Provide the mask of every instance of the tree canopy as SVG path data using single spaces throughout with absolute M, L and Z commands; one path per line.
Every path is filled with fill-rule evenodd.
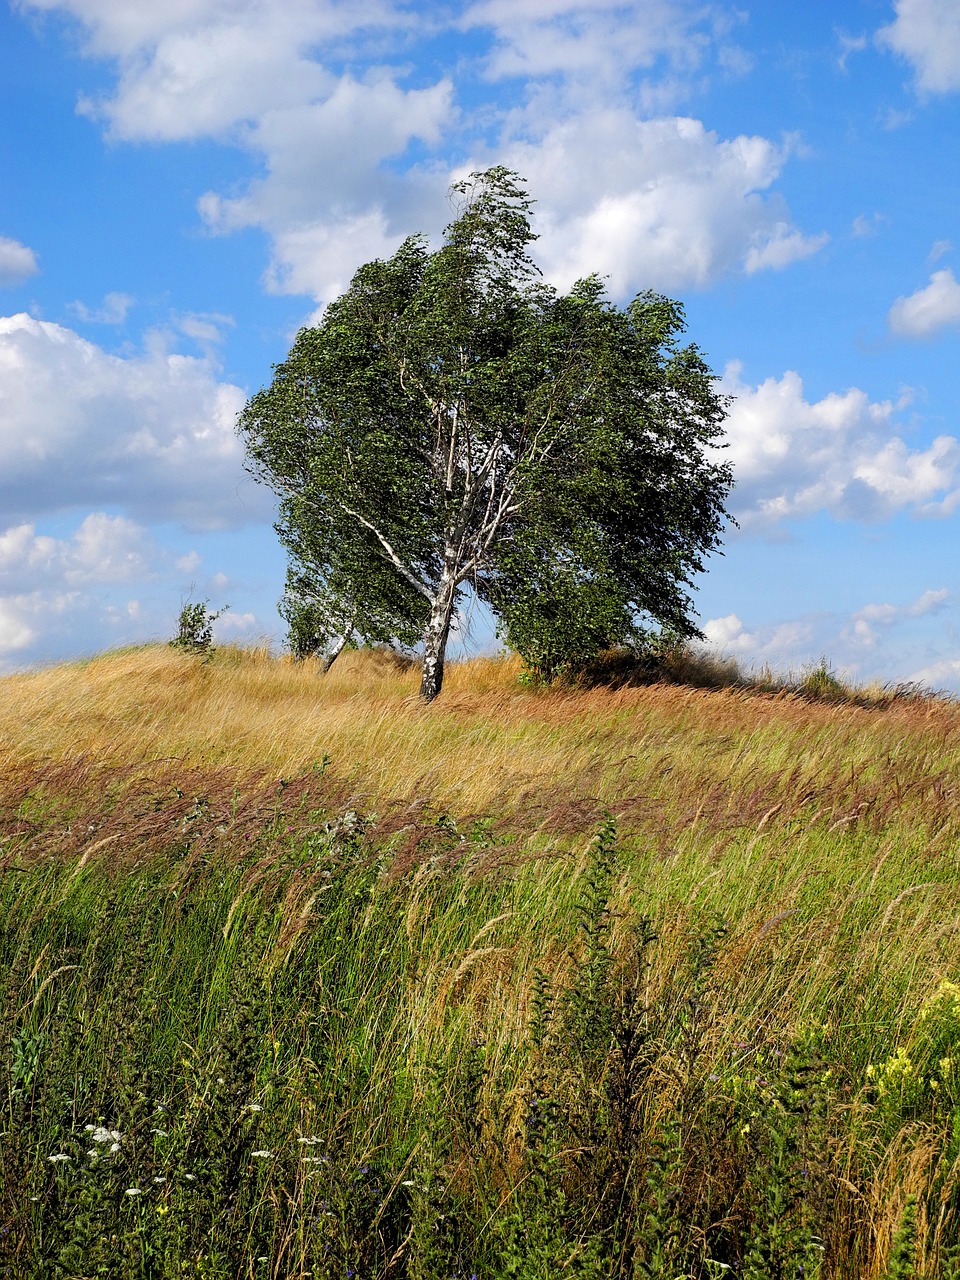
M 695 345 L 680 345 L 685 320 L 679 303 L 645 292 L 622 310 L 605 298 L 602 280 L 589 276 L 564 295 L 543 283 L 529 253 L 531 202 L 518 176 L 498 166 L 452 187 L 459 211 L 434 252 L 421 235 L 408 238 L 390 259 L 366 263 L 316 326 L 302 329 L 269 386 L 252 397 L 239 420 L 250 472 L 273 487 L 280 500 L 278 531 L 291 559 L 284 608 L 295 643 L 334 655 L 349 639 L 423 642 L 422 696 L 429 701 L 440 691 L 448 631 L 467 584 L 493 608 L 506 642 L 546 677 L 616 644 L 638 643 L 655 628 L 679 637 L 697 636 L 689 589 L 707 554 L 719 546 L 732 474 L 717 452 L 726 405 L 712 373 Z

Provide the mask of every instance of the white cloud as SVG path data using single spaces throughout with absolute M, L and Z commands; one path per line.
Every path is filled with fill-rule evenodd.
M 841 633 L 841 638 L 863 648 L 874 649 L 881 638 L 882 631 L 903 620 L 922 617 L 942 611 L 951 597 L 948 588 L 926 590 L 914 600 L 905 605 L 897 605 L 889 602 L 868 604 L 851 614 L 849 623 Z
M 165 0 L 164 4 L 149 5 L 111 0 L 25 0 L 24 8 L 65 11 L 80 21 L 87 33 L 87 52 L 117 61 L 120 77 L 113 97 L 81 101 L 81 110 L 105 121 L 112 137 L 128 139 L 176 140 L 225 135 L 268 112 L 307 102 L 329 91 L 333 78 L 316 59 L 315 50 L 359 33 L 393 27 L 405 21 L 391 4 L 373 0 L 287 0 L 280 6 L 265 0 Z
M 752 665 L 767 664 L 776 669 L 783 669 L 804 660 L 809 652 L 814 633 L 814 619 L 806 618 L 756 626 L 748 630 L 736 612 L 722 617 L 708 620 L 703 627 L 707 646 L 723 654 L 743 660 Z
M 102 512 L 88 514 L 69 540 L 36 534 L 35 524 L 29 523 L 13 526 L 0 534 L 0 591 L 21 593 L 40 584 L 54 583 L 71 587 L 93 583 L 123 582 L 143 578 L 151 573 L 156 550 L 145 528 L 122 516 L 112 516 Z
M 778 222 L 771 230 L 766 228 L 761 233 L 761 244 L 749 247 L 744 259 L 744 268 L 747 274 L 752 274 L 758 270 L 769 269 L 779 270 L 793 262 L 811 256 L 820 250 L 830 239 L 826 232 L 815 236 L 807 236 L 798 230 L 791 230 L 788 223 Z
M 201 558 L 199 554 L 194 548 L 189 551 L 175 560 L 176 568 L 183 573 L 188 574 L 194 572 L 199 566 L 201 562 Z
M 747 623 L 736 613 L 710 619 L 703 625 L 706 651 L 735 658 L 746 672 L 767 668 L 782 677 L 796 679 L 823 660 L 844 679 L 857 683 L 880 681 L 894 683 L 903 679 L 903 674 L 915 660 L 919 637 L 930 655 L 943 647 L 955 651 L 948 627 L 919 621 L 945 611 L 953 599 L 947 588 L 930 589 L 906 604 L 871 603 L 849 612 L 820 611 L 793 618 Z M 933 660 L 927 668 L 909 675 L 908 679 L 931 687 L 960 689 L 960 660 Z
M 704 27 L 705 11 L 674 0 L 634 0 L 626 5 L 605 0 L 482 0 L 469 6 L 462 20 L 464 27 L 486 27 L 493 31 L 495 43 L 486 65 L 490 78 L 564 76 L 575 78 L 586 75 L 609 88 L 618 86 L 624 76 L 639 69 L 650 69 L 660 60 L 689 73 L 700 65 L 713 35 Z
M 0 531 L 0 670 L 10 666 L 11 655 L 22 661 L 44 656 L 44 645 L 66 641 L 75 653 L 81 634 L 89 634 L 92 649 L 102 643 L 99 629 L 117 611 L 104 594 L 124 584 L 145 582 L 154 576 L 164 557 L 145 528 L 125 517 L 96 512 L 86 516 L 68 537 L 55 537 L 38 532 L 31 521 Z M 129 602 L 122 614 L 126 623 L 136 623 L 140 616 L 139 602 Z
M 918 89 L 927 93 L 946 93 L 960 89 L 960 9 L 955 0 L 895 0 L 896 20 L 878 31 L 877 38 L 880 43 L 906 59 L 912 65 Z
M 447 79 L 425 89 L 404 90 L 386 75 L 362 82 L 345 75 L 325 101 L 267 114 L 247 135 L 247 145 L 262 157 L 266 176 L 253 182 L 245 194 L 228 200 L 210 191 L 197 204 L 206 224 L 217 233 L 255 225 L 270 232 L 273 250 L 265 281 L 271 292 L 307 293 L 320 300 L 329 300 L 344 288 L 361 262 L 393 251 L 404 236 L 422 228 L 426 208 L 432 223 L 443 213 L 444 172 L 415 172 L 403 179 L 379 169 L 382 161 L 402 154 L 414 139 L 435 145 L 455 116 L 451 84 Z
M 0 664 L 5 655 L 27 648 L 35 638 L 35 632 L 29 624 L 27 618 L 28 610 L 24 599 L 6 599 L 0 596 Z
M 944 326 L 960 321 L 960 285 L 949 267 L 932 273 L 929 284 L 911 295 L 898 297 L 888 312 L 888 321 L 891 331 L 901 336 L 916 338 L 928 337 Z
M 851 232 L 854 237 L 860 238 L 874 235 L 886 220 L 883 214 L 875 212 L 871 215 L 858 215 L 851 224 Z
M 912 672 L 908 678 L 908 682 L 935 691 L 960 691 L 960 657 L 935 661 Z
M 35 251 L 9 237 L 0 236 L 0 286 L 18 284 L 38 272 L 39 268 Z
M 841 31 L 837 31 L 837 38 L 841 51 L 837 61 L 840 69 L 846 72 L 848 60 L 852 54 L 864 51 L 869 43 L 865 35 L 851 36 Z
M 261 629 L 256 615 L 251 611 L 239 613 L 227 610 L 214 624 L 214 633 L 217 638 L 226 638 L 232 636 L 249 637 Z
M 214 233 L 255 226 L 268 234 L 272 249 L 264 284 L 273 292 L 305 293 L 321 304 L 342 290 L 361 261 L 390 253 L 411 230 L 437 234 L 445 220 L 446 168 L 429 154 L 455 133 L 458 149 L 483 155 L 470 168 L 504 160 L 526 176 L 539 203 L 540 251 L 549 275 L 563 284 L 594 270 L 609 275 L 615 294 L 646 286 L 677 288 L 704 285 L 721 273 L 777 269 L 816 252 L 827 239 L 795 228 L 783 201 L 771 190 L 796 144 L 746 136 L 725 140 L 686 117 L 639 118 L 675 103 L 716 66 L 729 73 L 747 65 L 730 36 L 740 18 L 690 0 L 478 0 L 459 18 L 402 8 L 391 0 L 294 0 L 278 8 L 264 0 L 175 0 L 151 9 L 107 0 L 26 0 L 31 7 L 67 11 L 85 25 L 89 52 L 115 60 L 119 74 L 114 94 L 83 109 L 101 117 L 114 138 L 165 140 L 213 136 L 239 144 L 255 159 L 259 173 L 240 194 L 209 191 L 198 200 L 199 214 Z M 496 95 L 462 119 L 448 78 L 406 88 L 407 65 L 385 65 L 436 29 L 464 32 L 460 60 L 494 78 L 520 78 L 521 102 Z M 402 163 L 412 145 L 427 156 L 415 165 Z M 476 33 L 492 34 L 492 50 L 484 48 Z
M 161 346 L 142 356 L 123 358 L 111 355 L 67 328 L 22 314 L 0 319 L 0 509 L 10 518 L 32 518 L 43 513 L 114 506 L 136 519 L 181 521 L 198 527 L 228 526 L 266 515 L 266 499 L 251 482 L 238 497 L 238 486 L 243 482 L 242 449 L 233 427 L 246 398 L 239 387 L 219 381 L 209 360 L 172 354 Z
M 769 527 L 786 518 L 826 511 L 841 518 L 875 520 L 905 508 L 924 515 L 949 514 L 960 502 L 960 442 L 952 436 L 940 436 L 927 446 L 912 448 L 898 431 L 895 415 L 904 402 L 871 402 L 865 392 L 857 388 L 830 394 L 813 404 L 805 399 L 800 375 L 789 370 L 779 379 L 769 378 L 755 388 L 742 383 L 738 364 L 731 364 L 726 370 L 721 389 L 735 396 L 726 424 L 727 451 L 723 454 L 733 465 L 736 486 L 730 503 L 742 526 Z
M 526 176 L 537 199 L 538 258 L 550 280 L 565 288 L 579 277 L 595 272 L 609 277 L 611 291 L 618 297 L 643 287 L 670 289 L 704 285 L 723 272 L 779 267 L 820 247 L 821 238 L 810 240 L 789 228 L 780 199 L 763 195 L 777 179 L 792 149 L 753 135 L 724 140 L 697 120 L 680 116 L 640 121 L 625 107 L 584 113 L 551 127 L 536 141 L 515 141 L 506 148 L 506 162 Z
M 78 301 L 68 304 L 68 309 L 80 319 L 88 323 L 115 325 L 123 324 L 130 308 L 136 300 L 131 296 L 121 292 L 110 292 L 105 295 L 102 306 L 95 308 L 88 308 L 83 302 Z

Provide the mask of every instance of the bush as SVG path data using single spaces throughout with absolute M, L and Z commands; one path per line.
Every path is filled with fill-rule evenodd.
M 171 646 L 186 652 L 198 654 L 207 658 L 213 653 L 213 624 L 230 606 L 226 606 L 216 611 L 210 611 L 208 601 L 188 602 L 183 605 L 179 614 L 177 635 L 170 641 Z

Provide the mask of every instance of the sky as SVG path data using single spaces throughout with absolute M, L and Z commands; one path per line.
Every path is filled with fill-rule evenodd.
M 234 419 L 249 395 L 268 383 L 300 326 L 316 321 L 364 261 L 389 255 L 408 234 L 443 235 L 451 180 L 498 163 L 520 172 L 536 201 L 534 258 L 558 289 L 597 271 L 618 305 L 651 287 L 684 303 L 689 332 L 732 399 L 725 432 L 736 483 L 728 505 L 738 521 L 696 584 L 695 605 L 709 645 L 751 667 L 799 673 L 824 659 L 842 677 L 960 691 L 960 0 L 738 0 L 453 0 L 452 4 L 373 0 L 0 0 L 0 673 L 172 635 L 181 605 L 191 598 L 230 608 L 216 623 L 220 641 L 283 644 L 277 605 L 285 576 L 270 494 L 246 474 Z M 490 621 L 476 612 L 459 652 L 495 650 Z

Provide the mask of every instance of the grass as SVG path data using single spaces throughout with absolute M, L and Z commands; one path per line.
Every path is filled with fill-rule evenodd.
M 307 665 L 221 648 L 209 662 L 150 647 L 0 681 L 0 1274 L 15 1276 L 412 1277 L 696 1276 L 953 1277 L 960 1273 L 960 840 L 956 704 L 919 696 L 840 702 L 787 693 L 668 684 L 535 690 L 519 687 L 515 663 L 487 660 L 453 666 L 437 703 L 417 703 L 417 674 L 383 655 L 347 654 L 323 680 Z

